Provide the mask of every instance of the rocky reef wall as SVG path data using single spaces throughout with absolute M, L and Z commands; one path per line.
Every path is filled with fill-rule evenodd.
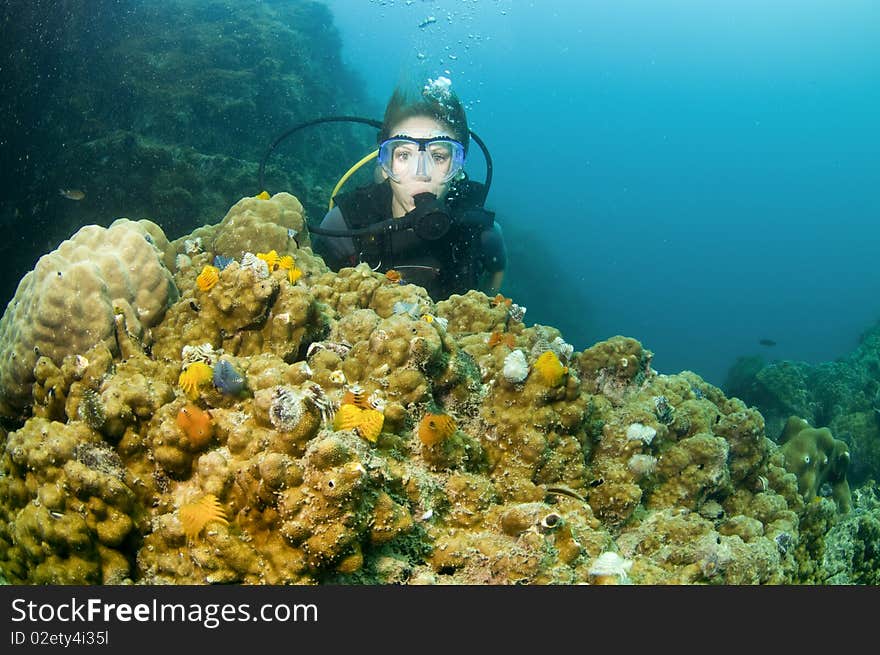
M 0 100 L 0 166 L 4 172 L 0 200 L 0 226 L 17 237 L 0 241 L 0 306 L 4 307 L 15 291 L 15 284 L 43 253 L 50 251 L 81 226 L 101 219 L 103 227 L 119 216 L 150 217 L 171 237 L 187 234 L 198 225 L 216 222 L 240 196 L 258 193 L 258 165 L 267 147 L 282 130 L 317 116 L 364 113 L 363 89 L 341 61 L 341 42 L 326 5 L 308 0 L 280 2 L 202 0 L 59 2 L 3 3 L 0 14 L 5 53 L 9 53 L 3 69 L 4 94 Z M 336 180 L 366 152 L 357 143 L 373 144 L 369 128 L 327 125 L 287 140 L 269 160 L 265 184 L 273 193 L 284 189 L 298 195 L 312 220 L 321 218 Z M 74 192 L 61 196 L 58 189 Z

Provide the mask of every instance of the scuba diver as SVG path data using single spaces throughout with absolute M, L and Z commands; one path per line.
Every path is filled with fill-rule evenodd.
M 506 264 L 506 250 L 501 229 L 491 212 L 483 207 L 489 185 L 469 180 L 463 169 L 471 136 L 463 106 L 452 90 L 448 78 L 429 81 L 414 98 L 398 86 L 388 102 L 379 135 L 378 164 L 374 183 L 333 197 L 333 206 L 313 233 L 313 248 L 334 271 L 366 261 L 373 270 L 400 276 L 403 282 L 423 286 L 435 301 L 476 288 L 494 296 L 500 289 Z

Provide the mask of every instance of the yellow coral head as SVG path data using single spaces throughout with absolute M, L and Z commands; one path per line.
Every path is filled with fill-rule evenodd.
M 197 361 L 186 366 L 180 374 L 178 382 L 179 386 L 183 389 L 189 399 L 193 400 L 199 397 L 200 387 L 212 381 L 213 377 L 213 370 L 211 366 L 203 362 Z
M 541 354 L 535 362 L 534 368 L 538 373 L 543 382 L 549 386 L 554 387 L 559 386 L 568 372 L 568 368 L 564 366 L 556 354 L 552 351 L 548 350 Z
M 219 270 L 217 267 L 206 265 L 196 279 L 197 285 L 201 291 L 209 291 L 219 280 Z

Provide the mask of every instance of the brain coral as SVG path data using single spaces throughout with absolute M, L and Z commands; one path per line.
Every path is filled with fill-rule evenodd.
M 93 224 L 83 227 L 56 250 L 40 258 L 34 270 L 25 275 L 0 321 L 0 415 L 15 416 L 29 403 L 34 366 L 39 356 L 47 356 L 59 367 L 65 356 L 81 354 L 98 343 L 103 343 L 114 353 L 118 352 L 115 335 L 115 315 L 123 314 L 128 332 L 138 337 L 161 320 L 170 301 L 176 300 L 177 292 L 170 273 L 161 261 L 163 254 L 157 246 L 168 245 L 161 229 L 149 221 L 118 219 L 108 229 Z

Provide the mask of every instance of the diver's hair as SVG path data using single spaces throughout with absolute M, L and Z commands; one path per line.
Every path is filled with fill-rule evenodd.
M 393 135 L 389 132 L 393 127 L 410 118 L 418 116 L 432 118 L 447 127 L 454 137 L 463 144 L 466 154 L 469 144 L 469 130 L 465 110 L 459 98 L 450 88 L 444 88 L 439 94 L 430 83 L 417 92 L 408 91 L 402 86 L 396 87 L 387 104 L 383 121 L 383 126 L 379 135 L 380 143 Z

